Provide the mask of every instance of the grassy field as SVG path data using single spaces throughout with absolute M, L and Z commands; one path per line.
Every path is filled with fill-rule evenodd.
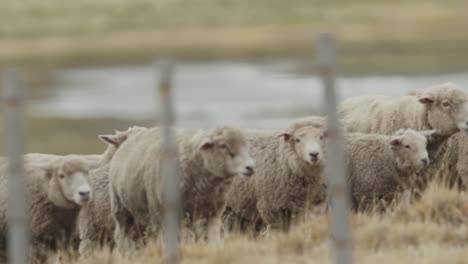
M 31 97 L 49 96 L 53 91 L 39 87 L 50 87 L 46 68 L 70 65 L 141 62 L 162 56 L 172 56 L 182 59 L 259 59 L 273 57 L 293 57 L 314 63 L 312 59 L 314 33 L 321 31 L 335 32 L 339 41 L 341 71 L 346 74 L 425 74 L 445 72 L 464 72 L 468 70 L 468 2 L 464 0 L 415 0 L 411 1 L 357 0 L 340 1 L 336 0 L 140 0 L 78 0 L 74 1 L 54 0 L 0 0 L 0 67 L 16 64 L 32 65 Z M 404 202 L 385 214 L 363 214 L 353 215 L 354 256 L 357 263 L 466 263 L 468 259 L 468 194 L 444 189 L 434 185 L 425 192 L 421 200 L 411 204 Z M 257 239 L 236 235 L 220 243 L 183 244 L 182 263 L 332 263 L 327 214 L 313 214 L 287 234 L 273 234 Z M 27 152 L 93 154 L 103 152 L 106 146 L 97 139 L 97 135 L 113 133 L 113 129 L 123 130 L 132 125 L 148 125 L 152 122 L 103 118 L 87 119 L 70 119 L 32 115 L 27 115 Z M 97 252 L 95 257 L 77 263 L 161 263 L 162 251 L 159 245 L 152 245 L 127 260 L 105 251 Z M 0 155 L 4 154 L 3 141 L 0 141 Z M 316 70 L 311 66 L 301 70 L 308 72 Z M 4 137 L 2 123 L 0 123 L 0 138 Z
M 33 1 L 0 0 L 0 64 L 22 63 L 57 64 L 111 63 L 147 60 L 161 55 L 197 59 L 224 58 L 257 58 L 273 56 L 303 56 L 311 53 L 314 32 L 329 31 L 336 33 L 340 42 L 342 70 L 346 73 L 422 73 L 453 71 L 464 71 L 468 69 L 468 35 L 464 33 L 468 28 L 467 2 L 462 0 L 365 1 L 283 0 L 136 0 L 132 1 L 110 0 L 94 1 L 90 0 L 70 1 L 53 0 Z
M 31 153 L 70 154 L 99 154 L 104 152 L 106 145 L 98 139 L 97 135 L 104 134 L 113 134 L 115 129 L 120 130 L 124 130 L 133 125 L 150 125 L 150 122 L 146 122 L 129 120 L 107 119 L 103 118 L 95 119 L 68 119 L 56 117 L 36 116 L 29 115 L 27 119 L 26 131 L 26 152 Z M 0 139 L 4 138 L 3 120 L 0 120 Z M 3 141 L 0 141 L 0 154 L 4 154 Z
M 361 214 L 353 215 L 352 221 L 355 263 L 380 263 L 384 264 L 397 263 L 423 263 L 427 264 L 436 263 L 465 263 L 468 258 L 468 194 L 446 189 L 434 184 L 429 187 L 418 202 L 411 203 L 403 201 L 390 211 L 384 214 Z M 268 234 L 265 238 L 254 239 L 243 236 L 234 236 L 221 243 L 195 244 L 184 244 L 182 250 L 182 263 L 259 263 L 334 263 L 331 258 L 332 254 L 329 236 L 329 227 L 327 215 L 323 213 L 314 215 L 295 227 L 289 234 Z M 123 259 L 106 251 L 97 252 L 95 256 L 90 259 L 82 260 L 77 263 L 88 263 L 92 264 L 105 263 L 127 264 L 134 263 L 162 263 L 162 248 L 154 245 L 139 252 L 135 257 Z

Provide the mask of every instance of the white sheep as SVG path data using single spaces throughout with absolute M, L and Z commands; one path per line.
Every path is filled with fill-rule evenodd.
M 137 127 L 132 127 L 127 130 L 122 132 L 116 131 L 115 135 L 100 135 L 99 138 L 109 145 L 102 156 L 100 164 L 94 169 L 89 172 L 89 182 L 94 194 L 93 199 L 89 202 L 81 209 L 78 222 L 79 228 L 79 235 L 80 239 L 79 250 L 80 255 L 85 257 L 90 256 L 93 251 L 106 246 L 113 248 L 113 239 L 114 221 L 111 214 L 109 195 L 109 164 L 116 150 L 128 137 L 132 133 L 145 130 L 147 128 Z
M 323 187 L 324 183 L 323 171 L 325 164 L 325 151 L 324 147 L 325 127 L 323 118 L 314 117 L 293 122 L 286 131 L 272 130 L 257 131 L 251 130 L 245 132 L 249 143 L 249 151 L 256 162 L 256 176 L 250 179 L 235 179 L 228 192 L 226 210 L 223 216 L 225 230 L 239 229 L 241 231 L 246 231 L 253 228 L 258 232 L 264 222 L 271 228 L 288 231 L 291 221 L 304 213 L 310 202 L 317 202 L 324 201 L 326 197 Z
M 80 208 L 92 198 L 92 193 L 87 179 L 89 165 L 81 156 L 64 156 L 51 159 L 38 160 L 36 155 L 25 155 L 25 178 L 28 195 L 28 202 L 30 218 L 31 237 L 33 246 L 31 259 L 31 263 L 45 263 L 49 254 L 61 249 L 69 249 L 73 246 L 74 232 L 78 215 Z M 0 235 L 2 241 L 6 241 L 7 229 L 8 171 L 8 164 L 4 164 L 0 169 Z M 2 243 L 1 251 L 6 250 L 6 243 Z
M 178 148 L 178 164 L 177 171 L 181 179 L 180 188 L 182 199 L 182 213 L 185 217 L 185 223 L 188 228 L 194 229 L 198 239 L 207 237 L 209 227 L 216 223 L 224 207 L 224 200 L 225 190 L 236 175 L 252 176 L 254 167 L 254 163 L 247 151 L 247 143 L 242 133 L 236 128 L 223 127 L 206 131 L 189 129 L 177 129 L 175 137 Z M 159 127 L 133 134 L 118 148 L 110 164 L 110 182 L 111 210 L 116 223 L 114 239 L 120 252 L 131 251 L 141 244 L 138 240 L 144 231 L 141 227 L 148 227 L 148 237 L 157 237 L 162 225 L 162 220 L 165 204 L 163 200 L 163 184 L 160 173 L 161 145 L 161 137 Z
M 427 150 L 427 138 L 433 134 L 435 130 L 425 131 L 417 131 L 410 129 L 396 131 L 393 136 L 375 134 L 353 133 L 347 133 L 345 136 L 345 149 L 346 171 L 351 190 L 352 203 L 354 210 L 365 210 L 370 208 L 374 202 L 383 200 L 388 203 L 392 201 L 396 194 L 406 188 L 411 187 L 412 182 L 419 171 L 429 164 L 429 158 Z
M 339 114 L 345 123 L 345 130 L 348 132 L 391 134 L 402 128 L 411 128 L 417 130 L 422 130 L 435 129 L 437 134 L 445 136 L 449 136 L 461 130 L 468 130 L 468 97 L 464 91 L 458 86 L 452 83 L 447 83 L 435 86 L 423 91 L 419 91 L 406 96 L 363 96 L 353 97 L 346 100 L 340 105 Z
M 449 139 L 447 143 L 447 148 L 444 154 L 443 158 L 443 162 L 440 171 L 439 169 L 440 178 L 447 186 L 452 187 L 458 188 L 460 190 L 467 190 L 468 186 L 468 135 L 463 132 L 459 132 Z
M 428 179 L 432 178 L 442 165 L 443 157 L 447 140 L 453 135 L 459 131 L 468 131 L 468 96 L 460 87 L 452 83 L 446 83 L 423 90 L 413 92 L 406 96 L 362 96 L 350 98 L 346 100 L 340 105 L 339 114 L 342 119 L 346 132 L 357 132 L 383 134 L 390 135 L 402 128 L 409 128 L 417 130 L 429 130 L 433 129 L 437 131 L 430 139 L 428 148 L 430 157 L 433 162 L 431 165 L 431 170 L 424 173 Z

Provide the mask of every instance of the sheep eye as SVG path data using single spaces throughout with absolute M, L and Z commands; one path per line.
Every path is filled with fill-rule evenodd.
M 296 143 L 300 143 L 302 141 L 298 138 L 296 138 L 295 141 Z
M 59 178 L 62 179 L 66 178 L 65 177 L 65 176 L 62 172 L 60 175 L 59 173 Z
M 320 140 L 323 140 L 324 136 L 322 134 L 320 137 Z
M 444 102 L 441 104 L 445 107 L 449 107 L 450 105 L 450 103 L 448 102 Z
M 219 145 L 219 147 L 223 149 L 227 149 L 227 145 L 223 144 Z
M 235 154 L 234 153 L 230 151 L 229 153 L 228 151 L 228 155 L 232 158 L 236 157 L 235 156 Z
M 405 148 L 410 149 L 411 147 L 409 145 L 405 145 Z

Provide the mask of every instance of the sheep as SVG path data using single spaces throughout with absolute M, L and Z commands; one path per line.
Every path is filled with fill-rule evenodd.
M 225 191 L 235 175 L 251 176 L 254 171 L 254 163 L 247 151 L 247 143 L 242 132 L 236 128 L 222 127 L 209 130 L 177 129 L 175 135 L 178 153 L 177 172 L 180 178 L 180 188 L 182 203 L 182 209 L 181 214 L 185 217 L 184 222 L 187 227 L 195 231 L 196 239 L 211 239 L 208 234 L 213 224 L 218 223 L 219 216 L 224 207 L 224 199 Z M 160 175 L 161 143 L 160 129 L 156 127 L 145 131 L 134 133 L 118 148 L 111 161 L 109 169 L 111 210 L 116 224 L 114 235 L 117 249 L 122 253 L 131 252 L 143 243 L 141 238 L 143 233 L 150 239 L 157 238 L 161 227 L 161 223 L 165 205 L 163 191 L 164 186 Z
M 226 231 L 238 230 L 244 232 L 253 228 L 254 234 L 258 233 L 265 223 L 269 229 L 288 231 L 292 220 L 303 214 L 310 202 L 317 203 L 325 200 L 326 194 L 323 190 L 324 182 L 323 173 L 325 162 L 324 139 L 326 131 L 323 118 L 313 118 L 297 120 L 290 125 L 286 131 L 274 130 L 255 131 L 251 130 L 246 133 L 249 144 L 249 151 L 257 163 L 256 177 L 249 179 L 236 178 L 227 193 L 226 209 L 223 215 L 223 224 Z
M 422 91 L 415 91 L 405 96 L 363 96 L 346 99 L 340 106 L 339 113 L 342 120 L 346 132 L 375 133 L 389 135 L 402 128 L 409 128 L 417 130 L 427 130 L 434 129 L 437 131 L 430 138 L 428 147 L 430 159 L 436 161 L 430 165 L 431 170 L 426 170 L 426 181 L 432 178 L 437 170 L 441 167 L 446 146 L 447 140 L 453 135 L 459 131 L 463 131 L 468 132 L 468 97 L 464 91 L 458 85 L 451 83 L 444 83 L 446 84 L 437 85 Z
M 468 97 L 464 91 L 458 86 L 452 83 L 447 83 L 435 86 L 423 91 L 414 92 L 406 96 L 362 96 L 350 98 L 346 100 L 340 105 L 339 112 L 340 117 L 346 122 L 345 131 L 352 132 L 391 134 L 402 128 L 410 128 L 418 130 L 429 129 L 437 129 L 437 134 L 450 136 L 461 130 L 468 130 Z
M 466 190 L 468 187 L 468 143 L 468 136 L 463 132 L 459 132 L 449 139 L 447 143 L 447 149 L 443 157 L 443 163 L 441 168 L 439 172 L 442 182 L 448 186 L 452 188 L 456 188 L 460 190 Z
M 468 136 L 464 133 L 457 133 L 453 138 L 453 144 L 458 146 L 454 149 L 456 149 L 458 153 L 457 157 L 452 160 L 457 160 L 456 166 L 456 170 L 455 174 L 448 175 L 453 177 L 450 182 L 452 186 L 456 186 L 462 190 L 466 190 L 468 187 Z M 448 161 L 445 158 L 444 161 Z M 450 149 L 451 144 L 449 144 Z M 455 177 L 452 176 L 455 175 Z
M 24 159 L 25 169 L 25 181 L 28 194 L 27 204 L 29 208 L 32 245 L 31 263 L 45 263 L 50 253 L 56 252 L 60 249 L 69 249 L 73 244 L 73 235 L 79 210 L 84 205 L 92 198 L 92 192 L 87 179 L 89 166 L 84 158 L 74 155 L 53 158 L 53 160 L 38 160 L 34 155 L 30 156 L 26 155 Z M 8 177 L 8 164 L 4 164 L 0 169 L 0 222 L 1 250 L 6 251 L 7 221 Z
M 89 172 L 89 181 L 95 197 L 83 207 L 80 212 L 78 222 L 79 236 L 80 240 L 79 249 L 80 256 L 87 257 L 91 255 L 92 251 L 105 246 L 113 247 L 113 238 L 114 222 L 111 215 L 109 196 L 109 164 L 116 150 L 128 137 L 133 132 L 146 130 L 146 128 L 134 126 L 123 132 L 116 131 L 115 135 L 100 135 L 99 138 L 109 145 L 107 148 L 98 167 Z
M 410 129 L 401 129 L 391 136 L 378 134 L 350 133 L 345 134 L 345 154 L 346 171 L 347 177 L 351 191 L 351 198 L 353 210 L 362 211 L 370 208 L 374 201 L 378 201 L 391 202 L 397 193 L 411 186 L 413 178 L 420 170 L 429 165 L 429 158 L 427 148 L 427 140 L 435 132 L 434 130 L 418 131 Z

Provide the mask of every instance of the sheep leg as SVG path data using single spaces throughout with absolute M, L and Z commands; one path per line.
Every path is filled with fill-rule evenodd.
M 281 218 L 282 230 L 287 233 L 289 230 L 291 225 L 292 215 L 292 211 L 289 209 L 282 209 L 281 212 Z
M 253 226 L 251 226 L 249 227 L 253 229 L 252 230 L 254 237 L 256 237 L 260 234 L 266 231 L 267 226 L 264 221 L 263 221 L 261 217 L 257 217 L 253 222 Z
M 224 234 L 226 235 L 230 232 L 235 231 L 233 230 L 238 230 L 238 227 L 235 227 L 236 221 L 236 217 L 231 207 L 226 207 L 222 215 L 222 222 Z
M 208 226 L 207 235 L 209 240 L 212 241 L 218 242 L 221 241 L 221 221 L 220 217 L 211 217 L 208 221 Z
M 151 217 L 149 227 L 147 228 L 147 232 L 146 234 L 148 242 L 151 241 L 155 242 L 156 241 L 160 238 L 160 233 L 162 228 L 162 224 L 159 218 L 157 217 L 155 218 Z
M 44 244 L 40 241 L 33 239 L 32 248 L 31 247 L 30 263 L 33 264 L 47 263 L 48 259 L 48 255 L 50 252 Z
M 266 222 L 269 227 L 270 230 L 283 230 L 285 229 L 283 209 L 271 209 L 267 210 L 260 210 L 260 212 L 262 219 Z
M 88 227 L 88 228 L 84 234 L 80 234 L 79 255 L 85 257 L 89 257 L 92 253 L 94 251 L 98 249 L 109 248 L 112 252 L 113 242 L 113 234 L 108 234 L 107 230 L 103 231 Z
M 65 261 L 69 262 L 75 260 L 77 260 L 79 256 L 78 251 L 79 246 L 80 242 L 79 241 L 79 237 L 77 233 L 70 234 L 67 232 L 63 230 L 61 233 L 61 237 L 57 240 L 57 251 L 59 252 L 57 255 L 59 262 L 57 263 L 61 263 Z
M 95 247 L 96 246 L 95 243 L 93 243 L 91 239 L 86 238 L 82 238 L 79 248 L 79 253 L 81 257 L 87 257 L 91 255 L 91 253 Z
M 86 257 L 90 256 L 92 252 L 96 249 L 98 245 L 95 241 L 97 241 L 97 236 L 98 230 L 95 230 L 94 226 L 90 223 L 87 221 L 83 221 L 80 225 L 79 229 L 80 235 L 79 252 L 80 256 Z
M 201 217 L 195 221 L 194 225 L 195 235 L 196 235 L 195 240 L 197 241 L 204 240 L 202 241 L 207 241 L 208 239 L 208 223 L 209 225 L 208 218 L 206 217 Z
M 151 241 L 155 242 L 159 239 L 164 238 L 160 236 L 161 229 L 164 233 L 163 226 L 163 216 L 165 215 L 164 208 L 163 204 L 161 204 L 162 199 L 160 198 L 158 199 L 159 195 L 157 194 L 161 194 L 165 191 L 158 189 L 158 185 L 153 181 L 156 179 L 151 179 L 151 180 L 147 187 L 146 192 L 146 199 L 148 203 L 149 223 L 146 236 L 147 236 L 148 242 Z
M 137 233 L 134 229 L 135 222 L 132 216 L 127 212 L 120 211 L 115 214 L 115 218 L 116 224 L 114 233 L 114 237 L 117 249 L 123 254 L 126 252 L 134 253 L 138 248 L 137 244 L 135 240 L 140 238 L 135 234 Z
M 111 200 L 111 210 L 113 219 L 115 223 L 114 238 L 116 245 L 117 250 L 123 255 L 127 254 L 126 252 L 131 254 L 137 250 L 137 247 L 134 234 L 137 233 L 133 229 L 136 224 L 131 213 L 127 209 L 123 207 L 116 195 L 111 190 L 110 194 Z

